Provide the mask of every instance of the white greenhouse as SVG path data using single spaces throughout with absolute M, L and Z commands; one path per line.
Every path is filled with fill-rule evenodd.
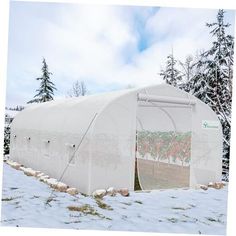
M 184 187 L 193 187 L 197 184 L 206 184 L 211 181 L 221 181 L 222 163 L 222 128 L 216 115 L 209 107 L 194 96 L 168 85 L 156 85 L 150 87 L 113 92 L 76 98 L 71 98 L 32 105 L 17 114 L 11 126 L 11 138 L 10 155 L 12 159 L 28 167 L 42 171 L 50 176 L 58 179 L 86 194 L 90 194 L 97 189 L 105 189 L 109 187 L 122 188 L 126 187 L 130 190 L 142 189 L 143 190 Z

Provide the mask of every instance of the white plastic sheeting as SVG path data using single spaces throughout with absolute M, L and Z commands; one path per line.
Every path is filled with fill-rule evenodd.
M 18 113 L 12 124 L 10 153 L 11 158 L 27 166 L 44 172 L 54 178 L 59 178 L 70 186 L 77 187 L 81 192 L 90 194 L 95 190 L 112 186 L 116 188 L 128 187 L 130 191 L 134 189 L 135 161 L 137 157 L 139 182 L 143 189 L 163 188 L 187 186 L 193 186 L 198 183 L 204 184 L 210 181 L 219 181 L 221 177 L 222 131 L 217 117 L 211 109 L 196 98 L 168 85 L 157 85 L 145 88 L 120 91 L 77 98 L 71 98 L 39 104 L 35 104 Z M 139 137 L 142 131 L 147 131 L 151 134 L 161 137 L 165 134 L 167 137 L 172 135 L 172 140 L 175 144 L 180 139 L 187 141 L 187 148 L 190 152 L 190 157 L 185 157 L 184 162 L 182 157 L 169 152 L 169 158 L 166 164 L 162 158 L 163 150 L 159 149 L 155 160 L 148 160 L 152 157 L 148 153 L 142 159 L 139 152 Z M 175 176 L 171 175 L 164 175 L 157 171 L 156 175 L 145 175 L 145 165 L 139 163 L 144 159 L 151 166 L 167 164 L 178 170 L 177 166 L 186 170 L 180 179 L 174 180 Z M 143 94 L 147 97 L 161 97 L 163 101 L 139 101 L 138 94 Z M 217 124 L 204 126 L 205 122 Z M 153 163 L 158 157 L 161 163 Z M 186 101 L 180 105 L 179 101 Z

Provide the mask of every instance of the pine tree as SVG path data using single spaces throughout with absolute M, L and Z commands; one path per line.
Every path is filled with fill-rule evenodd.
M 52 73 L 48 71 L 48 66 L 46 62 L 45 58 L 43 58 L 42 75 L 41 77 L 35 79 L 40 81 L 40 85 L 39 89 L 36 90 L 37 94 L 33 97 L 35 98 L 31 100 L 27 103 L 35 103 L 33 102 L 39 103 L 48 101 L 53 100 L 54 90 L 56 90 L 55 84 L 51 81 L 50 76 Z
M 232 81 L 233 75 L 232 71 L 233 63 L 233 58 L 234 38 L 230 35 L 226 35 L 226 29 L 231 25 L 224 22 L 224 10 L 219 10 L 217 16 L 216 22 L 205 24 L 211 29 L 210 33 L 214 39 L 212 46 L 210 49 L 202 53 L 197 65 L 197 72 L 190 82 L 191 92 L 197 97 L 210 106 L 217 114 L 222 125 L 224 142 L 223 143 L 224 152 L 223 153 L 223 168 L 224 180 L 228 180 L 229 157 L 230 145 L 231 116 L 232 92 Z
M 9 154 L 10 146 L 10 126 L 5 126 L 4 129 L 4 155 Z
M 175 59 L 172 51 L 172 54 L 168 55 L 167 57 L 166 66 L 165 70 L 161 70 L 160 76 L 162 76 L 164 81 L 168 84 L 172 85 L 176 87 L 177 87 L 179 82 L 182 80 L 180 72 L 176 67 L 177 61 Z
M 10 124 L 11 122 L 9 118 L 11 117 L 7 114 L 5 114 L 5 119 L 4 134 L 4 155 L 9 154 L 10 146 Z
M 201 100 L 206 103 L 208 103 L 206 99 L 207 89 L 207 83 L 208 79 L 206 71 L 207 65 L 203 62 L 205 62 L 205 57 L 203 56 L 203 52 L 199 53 L 197 52 L 196 58 L 195 61 L 196 61 L 193 65 L 193 74 L 189 81 L 187 81 L 185 87 L 183 88 L 188 88 L 184 90 L 194 95 Z

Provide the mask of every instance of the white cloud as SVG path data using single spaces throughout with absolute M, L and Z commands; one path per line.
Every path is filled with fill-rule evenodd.
M 69 90 L 74 80 L 82 79 L 91 84 L 96 84 L 97 88 L 92 88 L 92 93 L 101 90 L 100 88 L 115 86 L 121 87 L 131 83 L 138 86 L 161 82 L 158 73 L 166 57 L 170 52 L 173 45 L 175 56 L 182 60 L 189 54 L 194 54 L 197 49 L 208 47 L 210 41 L 209 32 L 204 23 L 214 21 L 217 10 L 208 10 L 165 8 L 155 9 L 148 7 L 129 7 L 78 5 L 70 4 L 51 4 L 41 3 L 27 4 L 22 2 L 17 4 L 12 4 L 10 24 L 9 45 L 8 87 L 7 100 L 8 104 L 19 102 L 23 103 L 32 98 L 37 87 L 37 82 L 34 78 L 40 75 L 41 59 L 45 57 L 53 74 L 53 79 L 58 89 L 57 96 L 61 96 Z M 139 51 L 140 43 L 145 43 L 145 48 Z M 231 12 L 229 20 L 233 21 Z

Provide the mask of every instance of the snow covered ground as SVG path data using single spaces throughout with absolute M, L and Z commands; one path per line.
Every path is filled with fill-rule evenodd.
M 1 226 L 33 227 L 62 228 L 108 230 L 116 230 L 171 233 L 220 234 L 226 234 L 227 186 L 220 190 L 210 188 L 206 191 L 202 190 L 187 189 L 157 190 L 149 192 L 136 193 L 132 191 L 129 197 L 124 197 L 118 194 L 114 197 L 106 196 L 101 200 L 96 200 L 90 197 L 79 194 L 75 197 L 65 193 L 58 192 L 54 192 L 53 199 L 49 204 L 45 204 L 52 191 L 51 188 L 34 177 L 27 177 L 22 171 L 16 170 L 4 163 L 3 170 L 2 214 Z

